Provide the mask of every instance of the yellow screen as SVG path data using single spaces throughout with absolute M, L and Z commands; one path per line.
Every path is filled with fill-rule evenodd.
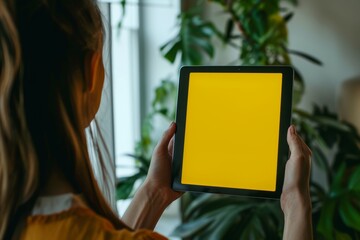
M 184 184 L 257 190 L 276 191 L 277 164 L 281 99 L 282 73 L 190 73 L 189 82 L 183 161 L 181 181 Z

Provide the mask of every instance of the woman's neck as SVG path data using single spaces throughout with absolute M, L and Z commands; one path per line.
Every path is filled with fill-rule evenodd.
M 76 193 L 76 192 L 74 188 L 70 182 L 58 168 L 56 168 L 50 172 L 49 178 L 47 182 L 40 192 L 40 196 L 51 196 L 64 194 L 69 193 Z

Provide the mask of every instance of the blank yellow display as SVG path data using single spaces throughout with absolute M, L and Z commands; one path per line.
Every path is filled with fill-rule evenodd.
M 183 161 L 181 181 L 184 184 L 256 190 L 275 191 L 276 187 L 277 163 L 280 117 L 282 78 L 282 73 L 190 73 L 189 82 Z

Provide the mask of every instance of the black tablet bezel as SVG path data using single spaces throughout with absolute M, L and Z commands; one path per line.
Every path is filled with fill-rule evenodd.
M 188 191 L 237 195 L 265 198 L 272 198 L 279 199 L 282 191 L 285 169 L 285 165 L 289 154 L 289 150 L 286 139 L 287 134 L 287 130 L 291 123 L 292 101 L 292 96 L 294 72 L 292 67 L 288 66 L 183 66 L 180 70 L 180 77 L 178 93 L 177 110 L 176 120 L 177 126 L 175 137 L 172 170 L 172 188 L 177 191 Z M 189 76 L 191 72 L 238 73 L 282 73 L 282 80 L 281 103 L 280 120 L 278 154 L 278 163 L 276 183 L 276 191 L 271 191 L 253 190 L 206 186 L 183 184 L 181 183 L 182 165 L 184 145 L 185 134 L 186 116 L 188 96 Z

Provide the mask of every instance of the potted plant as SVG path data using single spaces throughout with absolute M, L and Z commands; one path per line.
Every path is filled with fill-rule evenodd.
M 220 39 L 225 46 L 231 47 L 240 54 L 232 64 L 257 65 L 292 65 L 290 56 L 294 54 L 320 66 L 320 61 L 304 52 L 288 49 L 287 23 L 294 16 L 291 11 L 280 6 L 281 2 L 288 2 L 295 6 L 296 0 L 243 1 L 239 0 L 210 0 L 208 1 L 183 1 L 183 10 L 178 17 L 179 32 L 159 49 L 165 58 L 172 63 L 176 63 L 176 59 L 180 59 L 180 64 L 196 65 L 205 63 L 210 63 L 218 46 L 214 45 L 214 38 Z M 327 108 L 315 105 L 313 111 L 308 112 L 297 107 L 305 90 L 305 84 L 301 74 L 294 65 L 295 70 L 294 89 L 294 108 L 293 121 L 302 136 L 313 151 L 313 162 L 326 175 L 326 185 L 320 185 L 313 176 L 311 182 L 311 191 L 313 206 L 313 218 L 315 239 L 360 239 L 360 151 L 358 143 L 360 138 L 354 127 L 347 123 L 340 121 L 335 113 L 331 113 Z M 183 195 L 181 203 L 182 224 L 175 229 L 173 234 L 187 239 L 281 239 L 283 228 L 283 216 L 278 201 L 264 200 L 207 194 L 188 194 Z M 134 190 L 135 182 L 145 177 L 150 161 L 150 150 L 154 140 L 151 136 L 153 117 L 157 115 L 173 120 L 175 107 L 168 107 L 167 101 L 176 99 L 176 84 L 170 80 L 166 80 L 156 89 L 152 109 L 143 127 L 142 136 L 134 155 L 139 170 L 137 174 L 120 180 L 117 186 L 118 197 L 121 199 L 129 197 Z M 211 19 L 205 19 L 202 10 L 209 4 L 218 5 L 228 20 L 222 29 L 217 28 Z

